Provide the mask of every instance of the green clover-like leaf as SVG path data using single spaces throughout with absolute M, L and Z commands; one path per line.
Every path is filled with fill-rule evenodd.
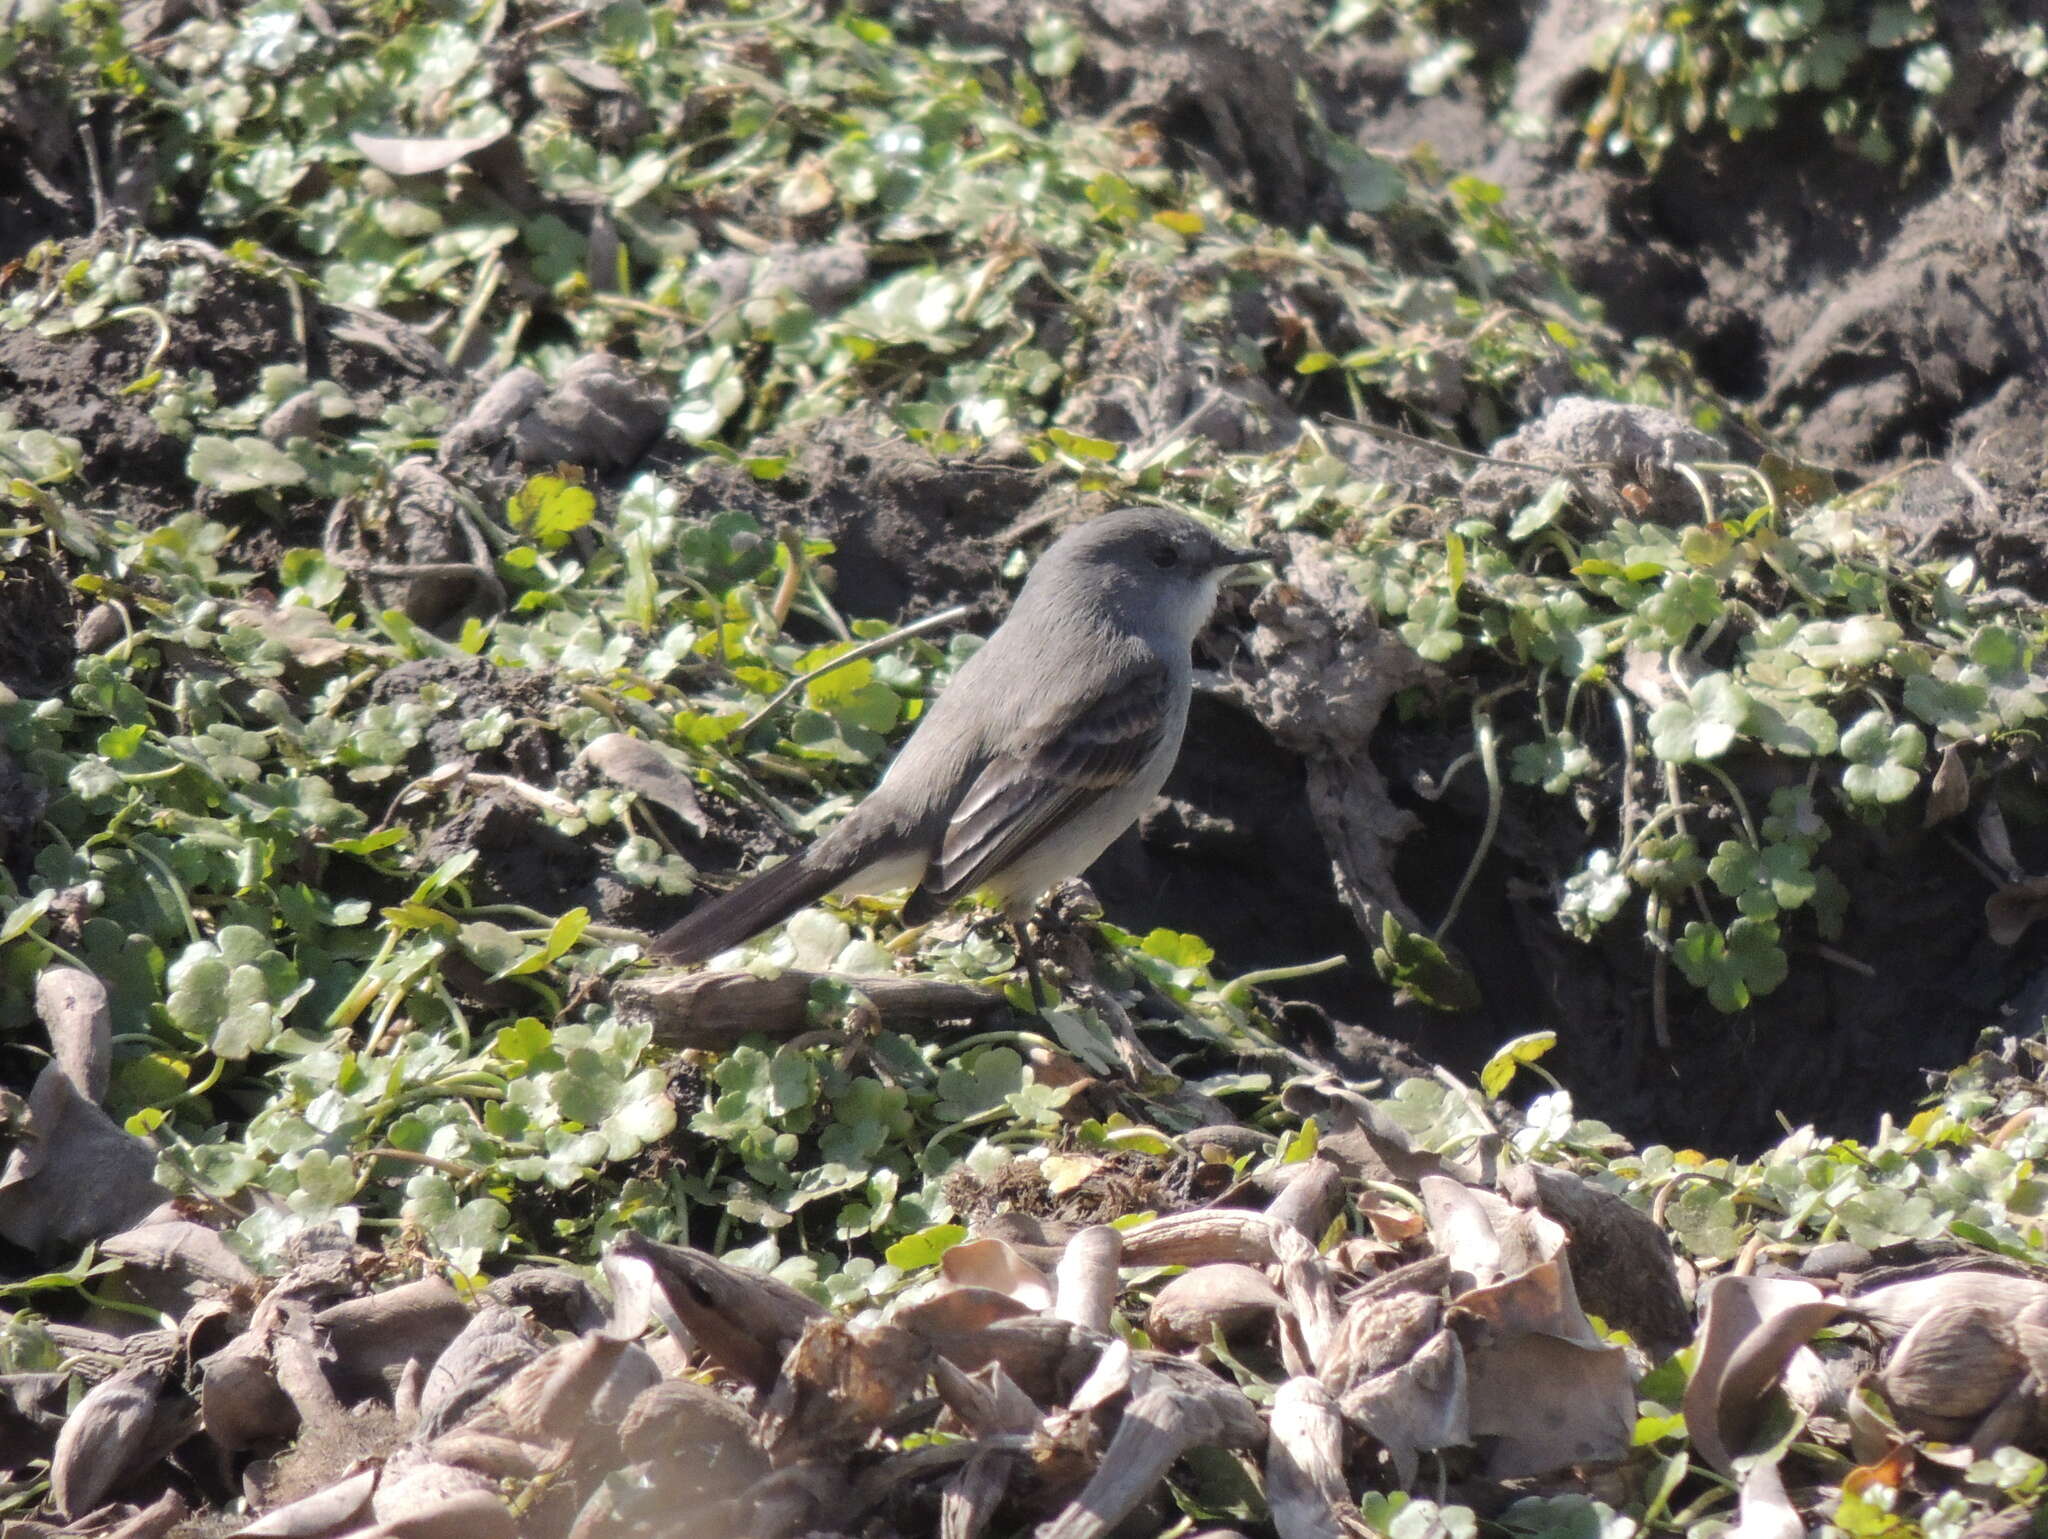
M 889 1246 L 884 1256 L 888 1264 L 903 1271 L 912 1271 L 937 1264 L 946 1251 L 965 1240 L 968 1232 L 963 1225 L 948 1223 L 928 1227 Z
M 1628 866 L 1628 877 L 1640 887 L 1670 897 L 1691 887 L 1706 875 L 1706 866 L 1691 835 L 1645 837 L 1637 846 Z
M 308 471 L 299 461 L 259 436 L 229 438 L 207 435 L 196 439 L 188 455 L 187 472 L 196 483 L 224 493 L 271 490 L 300 484 L 308 479 Z
M 1841 621 L 1812 621 L 1801 626 L 1789 642 L 1790 650 L 1812 665 L 1830 672 L 1871 667 L 1882 660 L 1890 648 L 1903 638 L 1903 630 L 1896 622 L 1874 615 L 1857 615 Z
M 1745 915 L 1758 919 L 1772 919 L 1783 909 L 1797 909 L 1814 897 L 1815 881 L 1807 849 L 1798 843 L 1768 844 L 1760 848 L 1741 840 L 1724 841 L 1708 865 L 1708 873 L 1722 893 L 1732 897 Z
M 463 1202 L 450 1179 L 439 1171 L 426 1171 L 408 1181 L 402 1216 L 422 1234 L 433 1247 L 459 1269 L 469 1274 L 480 1270 L 484 1257 L 500 1253 L 506 1245 L 510 1214 L 505 1204 L 492 1197 L 479 1197 Z
M 1729 748 L 1741 732 L 1751 710 L 1750 697 L 1727 672 L 1716 672 L 1703 677 L 1692 685 L 1684 699 L 1667 702 L 1652 714 L 1649 724 L 1653 749 L 1659 758 L 1675 764 L 1715 759 Z
M 989 1047 L 981 1050 L 941 1072 L 936 1079 L 940 1099 L 933 1111 L 946 1122 L 964 1121 L 1002 1105 L 1009 1096 L 1023 1089 L 1031 1077 L 1020 1056 L 1010 1047 Z
M 530 477 L 507 503 L 507 520 L 548 550 L 561 549 L 576 531 L 589 523 L 595 512 L 595 497 L 585 488 L 556 475 L 543 474 Z
M 1515 783 L 1540 785 L 1548 794 L 1559 795 L 1568 790 L 1574 781 L 1594 773 L 1598 767 L 1597 760 L 1572 732 L 1565 730 L 1531 743 L 1517 746 L 1512 756 L 1510 774 Z
M 1434 662 L 1448 661 L 1464 649 L 1465 639 L 1460 629 L 1460 616 L 1456 597 L 1447 593 L 1429 593 L 1416 596 L 1409 609 L 1409 618 L 1399 626 L 1399 635 L 1424 659 Z
M 1894 724 L 1887 714 L 1877 709 L 1866 713 L 1841 736 L 1840 753 L 1850 762 L 1843 772 L 1843 788 L 1853 801 L 1878 804 L 1896 803 L 1908 797 L 1919 783 L 1919 769 L 1926 752 L 1926 738 L 1919 726 L 1909 723 Z
M 301 984 L 292 963 L 258 931 L 246 925 L 228 925 L 211 941 L 195 942 L 183 952 L 167 973 L 166 1013 L 178 1028 L 203 1041 L 220 1057 L 238 1061 L 267 1048 L 283 1026 L 284 1017 L 311 984 Z
M 1838 727 L 1831 714 L 1820 705 L 1807 701 L 1785 701 L 1752 693 L 1752 709 L 1747 728 L 1749 734 L 1773 751 L 1793 757 L 1816 757 L 1834 752 L 1838 745 Z
M 1735 920 L 1725 932 L 1717 925 L 1700 920 L 1689 923 L 1672 954 L 1690 983 L 1705 991 L 1716 1008 L 1727 1014 L 1745 1008 L 1753 998 L 1772 993 L 1788 976 L 1789 966 L 1774 922 L 1746 917 Z
M 1402 993 L 1436 1010 L 1455 1011 L 1476 1007 L 1480 998 L 1476 981 L 1431 938 L 1406 929 L 1392 912 L 1383 915 L 1381 944 L 1374 949 L 1373 960 L 1380 977 Z
M 1959 742 L 1985 737 L 1999 730 L 2000 714 L 1993 704 L 1989 682 L 1984 669 L 1974 665 L 1957 668 L 1951 658 L 1938 661 L 1933 672 L 1907 677 L 1901 694 L 1908 710 L 1947 739 Z

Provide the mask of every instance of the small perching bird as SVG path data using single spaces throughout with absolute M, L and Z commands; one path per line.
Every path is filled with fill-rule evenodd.
M 1046 890 L 1086 869 L 1158 794 L 1178 754 L 1191 697 L 1191 645 L 1213 609 L 1222 575 L 1230 567 L 1263 558 L 1257 550 L 1231 548 L 1190 517 L 1157 508 L 1128 508 L 1099 517 L 1064 533 L 1035 564 L 1009 616 L 958 673 L 917 727 L 874 790 L 843 821 L 806 850 L 692 912 L 653 942 L 651 955 L 677 962 L 702 961 L 757 934 L 831 892 L 849 896 L 913 888 L 902 912 L 907 923 L 922 923 L 965 894 L 985 891 L 1013 922 L 1037 998 L 1036 970 L 1023 925 Z

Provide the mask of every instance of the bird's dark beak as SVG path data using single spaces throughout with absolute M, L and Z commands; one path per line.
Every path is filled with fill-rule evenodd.
M 1269 560 L 1268 555 L 1260 549 L 1248 547 L 1239 549 L 1226 548 L 1220 555 L 1219 566 L 1234 566 Z

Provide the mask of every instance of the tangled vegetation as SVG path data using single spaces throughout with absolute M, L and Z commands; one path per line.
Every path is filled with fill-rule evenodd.
M 1616 6 L 1587 44 L 1606 81 L 1576 124 L 1587 156 L 1634 157 L 1654 167 L 1674 145 L 1717 135 L 1737 139 L 1774 128 L 1794 108 L 1816 108 L 1820 124 L 1833 139 L 1875 162 L 1919 167 L 1945 136 L 1944 99 L 1963 73 L 1972 92 L 1986 90 L 1983 80 L 2048 75 L 2048 30 L 2021 7 L 1992 4 L 1964 13 L 1922 0 L 1797 0 L 1779 4 L 1647 2 Z M 1478 19 L 1467 8 L 1440 0 L 1342 0 L 1326 24 L 1337 35 L 1362 28 L 1398 42 L 1412 57 L 1408 86 L 1420 96 L 1436 93 L 1476 60 L 1470 33 Z

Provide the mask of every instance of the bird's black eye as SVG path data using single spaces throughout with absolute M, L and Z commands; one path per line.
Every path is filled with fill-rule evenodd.
M 1169 569 L 1177 565 L 1180 559 L 1180 552 L 1172 544 L 1163 544 L 1155 548 L 1152 558 L 1156 566 L 1162 569 Z

